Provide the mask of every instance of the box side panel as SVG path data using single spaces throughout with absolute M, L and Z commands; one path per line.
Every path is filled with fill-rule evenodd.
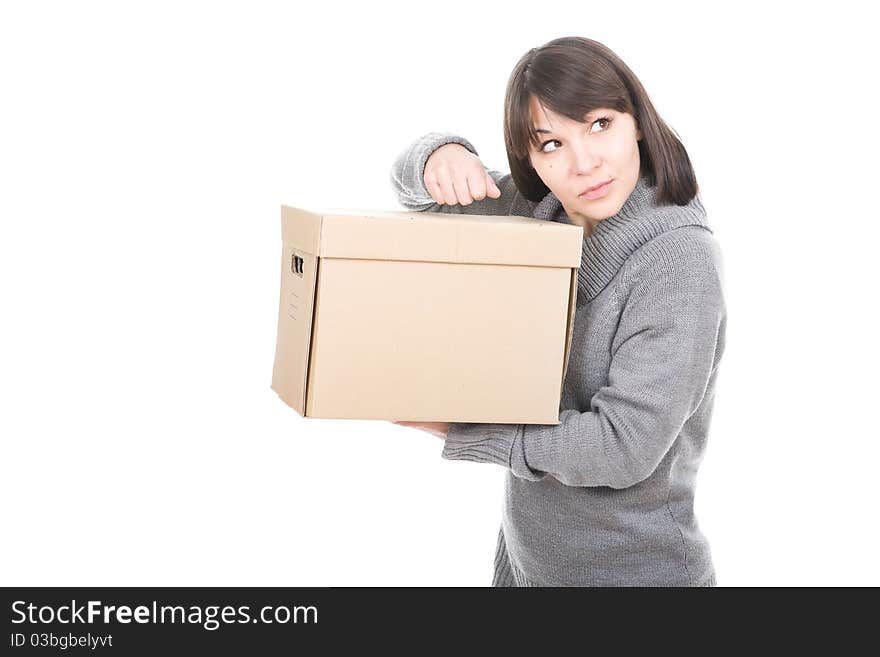
M 568 317 L 565 344 L 565 351 L 560 393 L 561 394 L 564 387 L 570 355 L 571 349 L 574 321 L 577 305 L 577 293 L 578 269 L 572 268 L 571 274 Z
M 317 256 L 302 250 L 290 243 L 284 243 L 282 248 L 281 271 L 281 284 L 277 339 L 272 381 L 272 389 L 276 391 L 283 401 L 305 416 L 306 379 L 308 370 L 315 288 L 318 262 Z
M 559 377 L 564 365 L 570 298 L 571 268 L 561 268 L 322 258 L 309 385 L 309 416 L 327 418 L 557 424 L 560 396 Z

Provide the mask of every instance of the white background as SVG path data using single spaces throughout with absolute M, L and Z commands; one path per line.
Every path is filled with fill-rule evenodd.
M 0 327 L 0 505 L 0 585 L 487 585 L 501 513 L 502 467 L 442 459 L 440 439 L 386 422 L 303 420 L 270 390 L 278 304 L 281 205 L 400 209 L 388 183 L 392 159 L 415 138 L 429 131 L 455 131 L 473 141 L 487 167 L 508 170 L 502 136 L 502 100 L 509 73 L 523 52 L 559 36 L 587 36 L 607 44 L 630 65 L 690 153 L 725 261 L 729 326 L 709 444 L 697 482 L 697 517 L 711 544 L 720 585 L 880 585 L 877 498 L 877 236 L 876 37 L 859 3 L 735 3 L 724 8 L 676 3 L 497 2 L 499 3 L 5 2 L 0 10 L 0 264 L 3 318 Z

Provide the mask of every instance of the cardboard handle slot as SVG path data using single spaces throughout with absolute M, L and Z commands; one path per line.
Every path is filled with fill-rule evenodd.
M 298 276 L 303 277 L 304 273 L 304 260 L 299 256 L 295 254 L 297 253 L 292 253 L 291 264 L 291 272 L 298 275 Z

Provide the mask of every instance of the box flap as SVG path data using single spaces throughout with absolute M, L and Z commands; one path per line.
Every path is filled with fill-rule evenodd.
M 543 266 L 560 267 L 579 267 L 582 253 L 583 227 L 520 216 L 494 216 L 416 212 L 356 210 L 330 210 L 310 211 L 284 206 L 283 214 L 286 224 L 283 234 L 305 251 L 314 248 L 320 257 L 338 258 Z

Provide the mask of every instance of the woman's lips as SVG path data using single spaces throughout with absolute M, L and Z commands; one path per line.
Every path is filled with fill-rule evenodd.
M 591 200 L 597 199 L 605 196 L 608 192 L 613 179 L 595 188 L 587 191 L 579 195 L 580 198 Z

